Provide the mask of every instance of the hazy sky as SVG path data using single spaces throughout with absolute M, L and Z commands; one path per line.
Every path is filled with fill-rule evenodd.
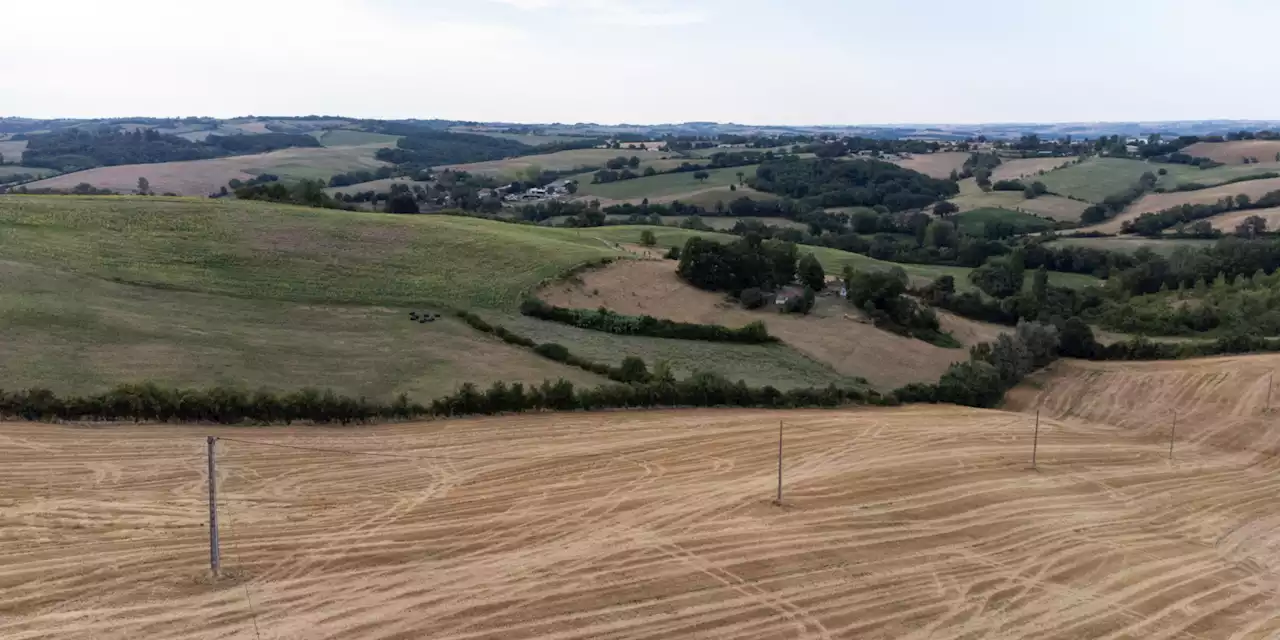
M 311 113 L 381 118 L 413 117 L 530 122 L 654 123 L 705 120 L 759 124 L 817 124 L 1215 119 L 1280 119 L 1280 44 L 1273 27 L 1280 22 L 1280 0 L 548 0 L 45 0 L 4 3 L 0 40 L 0 115 L 40 117 L 302 115 Z

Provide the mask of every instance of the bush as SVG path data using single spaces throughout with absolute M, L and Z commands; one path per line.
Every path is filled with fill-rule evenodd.
M 678 246 L 672 246 L 667 252 L 664 256 L 665 259 L 675 260 L 679 260 L 681 256 L 681 248 Z
M 751 287 L 743 290 L 739 299 L 745 309 L 757 309 L 766 305 L 768 300 L 766 294 L 758 288 Z
M 640 244 L 647 247 L 655 246 L 657 243 L 656 237 L 653 231 L 648 229 L 641 231 L 640 240 Z

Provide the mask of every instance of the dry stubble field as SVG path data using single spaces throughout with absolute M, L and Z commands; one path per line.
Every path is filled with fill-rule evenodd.
M 1043 405 L 1038 472 L 1029 469 L 1033 416 L 1021 413 L 934 406 L 831 411 L 672 411 L 522 416 L 357 429 L 0 425 L 0 638 L 254 638 L 254 616 L 262 638 L 966 638 L 1273 638 L 1280 630 L 1277 536 L 1274 417 L 1261 414 L 1267 373 L 1280 356 L 1125 366 L 1066 362 L 1014 395 L 1015 408 Z M 215 585 L 206 579 L 203 435 L 220 434 L 224 565 L 231 577 Z M 786 506 L 772 506 L 778 420 L 786 421 Z M 1166 408 L 1184 410 L 1174 461 L 1167 458 Z M 232 439 L 347 451 L 392 452 L 406 459 L 274 448 Z

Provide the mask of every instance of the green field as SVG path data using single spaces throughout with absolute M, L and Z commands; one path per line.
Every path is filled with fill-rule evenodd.
M 390 147 L 396 146 L 399 136 L 344 129 L 333 129 L 325 132 L 317 138 L 325 147 L 346 146 L 355 146 L 371 144 L 380 144 Z
M 1166 169 L 1166 175 L 1158 176 L 1157 186 L 1166 189 L 1172 189 L 1182 183 L 1195 182 L 1211 186 L 1236 177 L 1271 172 L 1280 172 L 1280 162 L 1220 167 L 1206 170 L 1187 165 L 1154 163 L 1122 158 L 1092 158 L 1082 163 L 1046 173 L 1038 178 L 1051 192 L 1099 203 L 1108 196 L 1123 191 L 1136 183 L 1144 172 L 1158 173 L 1160 169 Z
M 902 267 L 916 284 L 925 284 L 943 275 L 950 275 L 955 278 L 957 289 L 964 291 L 974 289 L 968 280 L 969 268 L 948 266 L 904 264 L 883 261 L 861 255 L 823 247 L 800 245 L 800 254 L 813 253 L 819 260 L 828 274 L 840 274 L 846 264 L 861 270 L 885 270 L 895 267 Z M 653 230 L 659 247 L 683 246 L 690 237 L 697 236 L 719 242 L 730 242 L 737 240 L 737 236 L 713 232 L 703 232 L 667 227 L 619 226 L 587 229 L 580 231 L 610 242 L 623 243 L 638 243 L 642 230 Z M 1099 284 L 1099 280 L 1090 276 L 1079 274 L 1050 272 L 1050 282 L 1059 286 L 1078 288 Z M 1028 283 L 1034 274 L 1028 270 L 1027 277 Z
M 1001 223 L 1011 225 L 1017 234 L 1036 233 L 1054 228 L 1053 222 L 1036 216 L 1006 209 L 989 207 L 970 210 L 956 214 L 950 218 L 962 232 L 983 238 L 986 226 L 993 223 Z
M 1213 245 L 1218 241 L 1209 239 L 1180 238 L 1160 239 L 1130 236 L 1120 237 L 1061 237 L 1048 243 L 1047 246 L 1075 246 L 1090 247 L 1102 250 L 1112 251 L 1133 252 L 1145 248 L 1166 256 L 1171 254 L 1180 247 L 1187 247 L 1193 249 L 1202 249 Z
M 651 200 L 683 194 L 690 194 L 712 188 L 719 187 L 727 189 L 729 185 L 738 183 L 737 173 L 741 172 L 746 177 L 754 176 L 757 165 L 708 170 L 709 178 L 701 181 L 694 178 L 694 172 L 671 173 L 601 184 L 593 184 L 586 180 L 581 181 L 578 195 L 591 196 L 613 200 L 631 200 L 647 198 Z
M 92 393 L 123 383 L 153 380 L 165 385 L 194 386 L 226 385 L 250 389 L 262 387 L 287 390 L 311 386 L 387 400 L 402 392 L 422 401 L 450 393 L 464 380 L 486 385 L 496 380 L 534 382 L 561 377 L 590 386 L 604 381 L 579 369 L 563 366 L 479 333 L 448 317 L 426 325 L 410 321 L 402 308 L 317 304 L 207 294 L 125 284 L 4 259 L 0 259 L 0 354 L 0 381 L 7 390 L 44 386 L 60 393 Z
M 859 384 L 854 379 L 841 375 L 826 364 L 816 361 L 786 345 L 745 345 L 606 334 L 527 317 L 495 317 L 491 320 L 540 342 L 555 342 L 567 345 L 576 353 L 600 362 L 612 362 L 628 356 L 640 357 L 651 366 L 660 361 L 667 360 L 678 379 L 700 371 L 718 373 L 733 381 L 742 380 L 753 386 L 772 385 L 782 390 L 799 387 L 821 387 L 833 383 L 841 386 Z
M 314 209 L 245 201 L 169 198 L 30 196 L 0 196 L 0 258 L 132 284 L 233 296 L 310 302 L 398 306 L 436 303 L 472 308 L 511 309 L 531 288 L 577 264 L 617 253 L 595 238 L 578 236 L 571 230 L 534 227 L 451 216 L 403 216 Z

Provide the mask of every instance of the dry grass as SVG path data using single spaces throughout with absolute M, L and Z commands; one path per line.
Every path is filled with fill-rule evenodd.
M 7 638 L 206 640 L 260 637 L 389 640 L 401 638 L 789 638 L 1074 640 L 1080 638 L 1271 638 L 1280 635 L 1280 614 L 1275 606 L 1277 461 L 1270 453 L 1279 432 L 1259 413 L 1272 357 L 1198 362 L 1108 365 L 1066 362 L 1011 406 L 1028 409 L 1043 399 L 1037 471 L 1028 470 L 1034 418 L 1026 414 L 936 406 L 836 411 L 679 411 L 537 415 L 355 429 L 186 427 L 157 425 L 99 427 L 0 423 L 0 533 L 0 585 L 5 589 L 0 634 Z M 243 440 L 400 455 L 403 459 L 269 448 L 225 439 L 218 442 L 225 579 L 207 579 L 204 435 Z M 785 422 L 784 506 L 773 506 L 778 421 Z M 1167 408 L 1182 409 L 1175 460 L 1167 462 Z
M 603 167 L 608 160 L 621 156 L 625 157 L 638 156 L 643 163 L 668 158 L 670 154 L 644 150 L 578 149 L 547 154 L 518 157 L 492 161 L 436 167 L 437 170 L 451 169 L 496 176 L 515 176 L 532 166 L 537 166 L 544 170 L 564 171 L 586 167 Z
M 232 179 L 247 180 L 258 174 L 267 173 L 278 175 L 283 179 L 327 179 L 333 175 L 350 171 L 375 169 L 385 164 L 373 158 L 376 151 L 386 145 L 373 144 L 363 146 L 304 148 L 292 148 L 267 153 L 194 161 L 102 167 L 63 175 L 29 184 L 29 188 L 70 189 L 83 182 L 122 193 L 134 191 L 139 177 L 147 177 L 154 192 L 191 196 L 204 196 L 217 191 Z
M 1267 223 L 1267 230 L 1274 230 L 1280 227 L 1280 207 L 1273 208 L 1236 211 L 1215 216 L 1207 219 L 1215 229 L 1228 233 L 1232 232 L 1236 227 L 1247 218 L 1255 216 L 1262 217 Z
M 1259 161 L 1264 163 L 1278 161 L 1277 154 L 1280 154 L 1280 140 L 1241 140 L 1216 143 L 1204 142 L 1196 143 L 1183 149 L 1182 152 L 1195 157 L 1207 157 L 1216 161 L 1228 164 L 1243 164 L 1243 157 L 1256 157 Z
M 0 155 L 2 155 L 6 164 L 20 164 L 22 159 L 23 153 L 29 143 L 25 140 L 14 141 L 12 140 L 4 140 L 0 142 Z
M 1192 191 L 1146 194 L 1119 215 L 1104 223 L 1090 227 L 1088 229 L 1110 233 L 1119 233 L 1124 222 L 1138 218 L 1143 213 L 1160 211 L 1184 204 L 1212 204 L 1225 197 L 1233 197 L 1238 194 L 1245 194 L 1255 199 L 1272 191 L 1280 190 L 1280 178 L 1271 178 L 1229 184 Z
M 1074 158 L 1051 157 L 1047 158 L 1004 159 L 1001 164 L 992 171 L 991 181 L 1026 178 L 1031 181 L 1038 177 L 1041 171 L 1047 172 L 1062 167 L 1070 165 Z
M 914 170 L 936 178 L 947 178 L 953 170 L 960 171 L 965 161 L 971 154 L 965 152 L 942 152 L 929 154 L 913 154 L 911 158 L 892 160 L 893 163 L 908 169 Z
M 782 314 L 772 311 L 747 311 L 721 294 L 699 290 L 681 281 L 675 274 L 675 262 L 662 260 L 617 262 L 605 268 L 582 274 L 576 281 L 557 284 L 541 290 L 540 297 L 558 306 L 594 309 L 601 306 L 629 315 L 649 315 L 681 321 L 718 324 L 735 327 L 759 320 L 765 321 L 771 333 L 792 347 L 848 376 L 865 378 L 878 388 L 888 390 L 910 382 L 936 381 L 951 363 L 967 358 L 967 352 L 960 349 L 947 349 L 880 330 L 862 320 L 862 314 L 835 295 L 822 295 L 810 316 Z M 955 329 L 959 339 L 982 337 L 987 340 L 994 333 L 990 327 L 959 318 L 949 317 L 947 329 Z

